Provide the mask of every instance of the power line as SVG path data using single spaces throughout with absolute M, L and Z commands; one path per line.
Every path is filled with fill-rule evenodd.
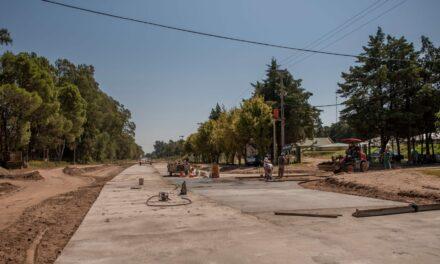
M 353 17 L 357 17 L 352 21 L 350 19 L 341 25 L 342 27 L 338 29 L 334 32 L 332 34 L 328 35 L 320 40 L 311 45 L 307 46 L 307 48 L 316 48 L 320 45 L 331 39 L 339 33 L 343 31 L 348 28 L 355 23 L 371 13 L 372 12 L 386 4 L 389 0 L 385 0 L 378 5 L 374 6 L 377 2 L 376 2 L 372 5 L 375 7 L 371 8 L 373 9 L 367 8 L 365 13 L 361 12 Z M 292 59 L 289 59 L 288 62 L 284 63 L 285 64 L 290 64 L 292 61 Z M 303 52 L 296 57 L 297 58 L 298 58 L 305 54 Z M 360 16 L 358 15 L 361 14 Z M 346 22 L 348 21 L 349 23 Z
M 321 108 L 328 107 L 332 107 L 337 106 L 344 105 L 344 103 L 335 103 L 337 104 L 333 104 L 319 105 L 314 105 L 311 107 Z M 285 102 L 286 105 L 294 105 L 296 104 Z
M 390 12 L 404 3 L 408 0 L 404 0 L 388 9 L 372 19 L 371 19 L 349 32 L 332 42 L 325 46 L 320 50 L 322 50 L 329 47 L 350 35 L 351 34 L 365 26 L 370 23 L 378 19 L 384 15 Z M 314 54 L 310 54 L 290 64 L 286 67 L 291 67 L 303 61 L 312 56 Z M 376 59 L 386 61 L 408 61 L 410 60 L 398 59 L 387 59 L 373 58 Z M 369 57 L 362 56 L 358 56 L 358 58 L 367 58 Z
M 330 107 L 344 105 L 344 103 L 337 103 L 335 104 L 321 105 L 316 105 L 312 107 L 315 107 L 317 108 Z
M 270 47 L 291 50 L 329 55 L 344 57 L 359 58 L 363 56 L 360 56 L 351 54 L 335 52 L 319 50 L 305 49 L 270 43 L 250 40 L 228 36 L 226 36 L 210 33 L 203 32 L 189 29 L 161 24 L 149 21 L 132 18 L 94 10 L 81 7 L 48 0 L 40 0 L 47 3 L 64 7 L 90 13 L 119 19 L 148 25 L 162 28 L 172 30 L 198 35 L 202 36 L 215 38 L 250 44 Z M 373 59 L 384 60 L 383 58 L 379 58 L 369 57 L 369 59 Z M 403 60 L 391 59 L 384 59 L 387 60 L 392 60 L 401 61 Z
M 331 30 L 326 33 L 319 38 L 313 41 L 303 48 L 316 47 L 325 41 L 330 39 L 338 33 L 347 28 L 351 25 L 350 21 L 354 23 L 361 19 L 373 11 L 387 3 L 389 0 L 382 1 L 378 0 L 371 5 L 367 7 L 348 19 L 338 26 Z M 331 44 L 333 44 L 338 41 L 346 37 L 350 34 L 364 26 L 364 24 L 340 38 Z M 297 54 L 295 53 L 280 61 L 280 66 L 283 62 L 288 61 Z M 242 95 L 247 91 L 253 87 L 246 87 L 240 94 L 237 100 L 237 102 L 240 100 Z M 308 58 L 314 54 L 309 54 L 304 57 L 298 61 L 298 63 Z M 368 24 L 381 16 L 375 18 L 367 22 Z M 295 63 L 289 66 L 296 65 L 296 61 Z M 286 68 L 289 67 L 288 64 Z
M 386 0 L 382 3 L 381 0 L 377 0 L 377 1 L 367 7 L 348 19 L 341 24 L 324 34 L 322 36 L 306 45 L 304 48 L 312 48 L 319 45 L 321 43 L 329 38 L 333 37 L 336 34 L 348 27 L 353 23 L 357 21 L 362 18 L 370 12 L 375 10 L 379 7 L 386 3 L 386 2 L 390 0 Z M 286 62 L 290 61 L 290 59 L 296 55 L 298 54 L 295 53 L 285 58 L 280 61 L 280 64 L 284 64 Z M 376 5 L 380 3 L 380 5 L 376 6 Z M 363 16 L 359 17 L 357 17 L 361 15 Z

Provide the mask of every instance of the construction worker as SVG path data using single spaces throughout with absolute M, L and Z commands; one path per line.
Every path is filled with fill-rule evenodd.
M 264 176 L 266 181 L 272 180 L 272 174 L 273 166 L 270 161 L 268 157 L 267 156 L 264 160 L 263 166 L 264 168 Z
M 386 169 L 390 169 L 392 168 L 391 163 L 392 154 L 391 153 L 389 149 L 389 147 L 388 145 L 385 149 L 385 150 L 383 154 L 383 160 L 384 168 Z
M 282 152 L 278 159 L 278 177 L 281 178 L 284 176 L 285 166 L 285 165 L 287 162 L 284 152 L 283 154 Z
M 188 176 L 190 168 L 190 165 L 188 159 L 185 159 L 183 166 L 184 166 L 184 170 L 185 176 Z

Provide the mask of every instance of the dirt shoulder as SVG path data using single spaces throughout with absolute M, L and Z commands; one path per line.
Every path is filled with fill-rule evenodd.
M 75 177 L 62 174 L 62 169 L 58 169 L 52 170 L 54 180 L 53 183 L 57 180 L 62 184 L 71 178 L 79 178 L 78 185 L 70 185 L 65 189 L 61 187 L 61 191 L 52 195 L 51 189 L 47 189 L 50 195 L 42 199 L 34 199 L 33 201 L 41 200 L 33 205 L 26 207 L 20 215 L 4 229 L 0 230 L 0 263 L 53 263 L 61 251 L 67 243 L 82 221 L 89 209 L 96 199 L 105 183 L 130 165 L 120 166 L 115 165 L 99 170 Z M 45 179 L 37 182 L 43 182 L 48 179 L 45 176 Z M 28 186 L 28 190 L 32 191 L 32 186 Z M 18 180 L 13 183 L 17 184 Z M 21 193 L 21 190 L 16 193 Z M 10 196 L 15 196 L 15 193 Z M 46 175 L 42 173 L 43 177 Z
M 342 193 L 371 197 L 404 202 L 425 204 L 430 203 L 440 203 L 440 177 L 432 173 L 431 174 L 425 173 L 425 169 L 415 169 L 401 169 L 377 171 L 364 173 L 339 174 L 322 180 L 305 183 L 301 185 L 306 188 Z M 428 170 L 432 171 L 440 170 L 440 167 L 432 167 Z

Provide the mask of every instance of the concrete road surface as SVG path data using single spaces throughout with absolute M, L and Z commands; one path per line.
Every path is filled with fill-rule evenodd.
M 172 204 L 184 202 L 175 194 L 174 185 L 160 177 L 153 167 L 136 165 L 127 169 L 107 184 L 70 241 L 59 257 L 57 263 L 262 263 L 440 263 L 440 211 L 357 219 L 352 217 L 353 207 L 360 208 L 391 205 L 396 203 L 386 201 L 347 195 L 305 190 L 291 182 L 268 184 L 257 182 L 238 183 L 234 182 L 218 183 L 203 179 L 197 179 L 188 183 L 191 193 L 187 196 L 193 201 L 190 205 L 167 207 L 150 207 L 145 204 L 147 198 L 161 191 L 170 191 Z M 342 213 L 343 217 L 333 219 L 281 216 L 275 216 L 271 211 L 275 209 L 309 210 Z M 137 185 L 139 176 L 145 178 L 145 185 L 140 189 L 129 188 Z M 153 200 L 154 205 L 160 203 Z

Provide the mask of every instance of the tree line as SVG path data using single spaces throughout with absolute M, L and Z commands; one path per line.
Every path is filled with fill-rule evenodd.
M 379 137 L 383 151 L 391 138 L 396 139 L 398 150 L 400 155 L 400 139 L 406 139 L 409 158 L 410 151 L 415 148 L 414 137 L 421 134 L 425 134 L 426 154 L 432 153 L 433 148 L 431 134 L 435 132 L 440 123 L 440 48 L 433 45 L 429 38 L 421 36 L 421 50 L 415 50 L 414 45 L 402 37 L 385 36 L 380 27 L 375 34 L 371 36 L 355 64 L 342 74 L 343 82 L 339 83 L 338 93 L 345 99 L 340 121 L 330 126 L 323 126 L 319 116 L 320 111 L 308 103 L 312 94 L 303 88 L 301 79 L 295 79 L 289 71 L 280 68 L 274 58 L 267 67 L 265 79 L 252 84 L 254 92 L 251 98 L 242 101 L 239 107 L 228 110 L 218 104 L 212 110 L 209 119 L 198 127 L 197 132 L 192 134 L 184 141 L 161 142 L 161 151 L 157 151 L 156 146 L 154 152 L 162 157 L 171 156 L 171 152 L 165 149 L 173 149 L 172 156 L 186 155 L 194 157 L 199 161 L 208 162 L 217 161 L 221 155 L 229 162 L 233 162 L 234 158 L 240 160 L 246 153 L 246 145 L 251 144 L 257 148 L 260 155 L 273 154 L 272 132 L 273 124 L 272 110 L 280 107 L 280 93 L 284 92 L 285 105 L 286 143 L 295 143 L 306 138 L 321 137 L 329 137 L 336 141 L 341 138 L 356 137 L 366 140 Z M 280 152 L 280 122 L 276 122 L 278 154 Z
M 134 139 L 136 126 L 131 120 L 131 112 L 117 101 L 102 91 L 94 77 L 94 67 L 90 65 L 76 65 L 66 59 L 59 59 L 53 64 L 46 58 L 33 53 L 24 52 L 17 54 L 7 51 L 0 56 L 0 149 L 3 160 L 7 159 L 8 152 L 21 151 L 30 159 L 63 160 L 85 162 L 138 158 L 143 152 L 140 146 L 136 144 Z M 10 44 L 12 40 L 7 30 L 1 29 L 0 34 L 0 44 Z
M 356 65 L 349 68 L 347 72 L 342 73 L 343 82 L 339 83 L 338 93 L 345 99 L 345 109 L 341 111 L 341 120 L 349 125 L 361 137 L 365 139 L 380 137 L 380 146 L 383 151 L 391 138 L 395 138 L 400 155 L 400 140 L 405 139 L 409 158 L 411 149 L 415 148 L 414 136 L 424 135 L 426 145 L 425 150 L 427 155 L 431 154 L 434 148 L 431 134 L 436 131 L 436 121 L 440 115 L 440 48 L 434 46 L 428 37 L 422 36 L 420 50 L 415 49 L 413 43 L 409 43 L 404 37 L 397 37 L 385 34 L 379 27 L 376 34 L 369 37 L 369 41 L 358 58 Z
M 217 162 L 221 159 L 231 164 L 237 159 L 239 163 L 246 154 L 246 146 L 251 145 L 257 150 L 259 156 L 273 155 L 273 109 L 280 107 L 280 95 L 284 92 L 286 138 L 286 142 L 296 142 L 313 136 L 315 132 L 315 124 L 319 122 L 319 110 L 312 106 L 308 101 L 312 94 L 303 88 L 301 79 L 295 79 L 290 72 L 281 68 L 273 58 L 267 67 L 265 79 L 252 84 L 254 91 L 251 98 L 242 100 L 239 106 L 231 109 L 226 109 L 218 104 L 211 110 L 208 120 L 200 124 L 196 132 L 188 136 L 186 140 L 165 142 L 157 141 L 154 147 L 153 156 L 159 157 L 180 156 L 184 155 L 200 162 Z M 275 122 L 278 153 L 281 152 L 280 132 L 281 122 Z M 176 149 L 176 144 L 181 145 Z

